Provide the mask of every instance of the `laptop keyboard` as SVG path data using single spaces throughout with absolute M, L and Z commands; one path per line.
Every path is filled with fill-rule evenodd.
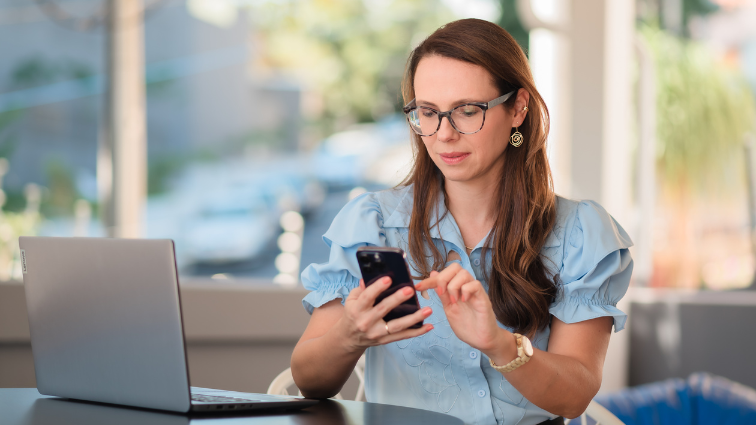
M 248 398 L 242 398 L 223 396 L 215 396 L 200 394 L 196 394 L 192 393 L 191 396 L 191 400 L 193 401 L 209 403 L 244 403 L 261 401 L 263 400 Z

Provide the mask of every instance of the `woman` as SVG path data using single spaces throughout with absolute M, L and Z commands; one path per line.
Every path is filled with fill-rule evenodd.
M 299 389 L 308 397 L 331 397 L 340 390 L 360 356 L 366 351 L 366 394 L 368 401 L 423 408 L 455 415 L 470 424 L 516 424 L 561 423 L 563 417 L 579 416 L 600 388 L 603 364 L 613 324 L 616 332 L 623 328 L 627 316 L 615 307 L 626 291 L 632 269 L 629 237 L 602 207 L 592 201 L 576 202 L 554 195 L 545 144 L 548 130 L 548 111 L 534 84 L 525 55 L 511 36 L 494 24 L 472 19 L 453 22 L 437 30 L 411 53 L 403 84 L 408 121 L 413 131 L 416 154 L 413 170 L 405 183 L 393 190 L 364 194 L 345 205 L 324 237 L 331 250 L 328 263 L 311 265 L 302 274 L 303 285 L 313 291 L 302 300 L 312 317 L 291 358 L 292 372 Z M 415 294 L 409 289 L 397 292 L 374 307 L 376 296 L 390 285 L 387 278 L 367 287 L 361 280 L 355 254 L 357 248 L 366 245 L 399 247 L 406 251 L 416 279 L 421 309 L 409 317 L 383 322 L 385 313 Z M 425 324 L 419 329 L 408 328 L 422 319 Z

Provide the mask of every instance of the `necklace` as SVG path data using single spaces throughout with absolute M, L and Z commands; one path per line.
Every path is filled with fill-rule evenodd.
M 470 247 L 469 247 L 465 245 L 465 247 L 466 249 L 471 251 L 475 249 Z

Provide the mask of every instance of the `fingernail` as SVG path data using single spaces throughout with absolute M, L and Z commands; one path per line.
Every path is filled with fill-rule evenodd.
M 404 288 L 403 288 L 402 292 L 405 296 L 408 295 L 412 294 L 415 291 L 412 288 L 406 287 Z
M 431 324 L 426 325 L 428 326 L 428 330 L 430 330 L 434 329 L 434 326 Z
M 456 303 L 457 299 L 453 296 L 450 296 L 450 299 L 452 303 Z
M 385 284 L 389 284 L 391 283 L 391 279 L 389 277 L 385 277 L 384 279 L 383 277 L 382 283 Z
M 432 313 L 432 309 L 430 307 L 427 307 L 423 308 L 423 314 L 426 315 L 430 315 Z

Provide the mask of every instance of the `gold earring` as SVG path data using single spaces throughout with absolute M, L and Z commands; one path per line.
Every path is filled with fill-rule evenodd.
M 518 131 L 518 127 L 516 127 L 516 132 L 511 135 L 510 140 L 510 144 L 514 146 L 515 147 L 519 147 L 523 142 L 523 138 L 522 134 Z

